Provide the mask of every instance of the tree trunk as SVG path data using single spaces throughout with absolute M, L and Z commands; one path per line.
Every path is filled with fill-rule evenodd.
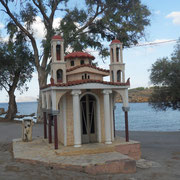
M 13 120 L 17 112 L 17 105 L 15 99 L 16 98 L 14 94 L 14 91 L 10 91 L 8 92 L 9 96 L 9 100 L 8 109 L 7 113 L 5 117 L 8 121 Z
M 38 101 L 37 116 L 37 122 L 43 122 L 43 118 L 42 105 L 42 100 L 41 91 L 40 89 L 47 84 L 47 72 L 46 74 L 45 70 L 40 69 L 42 70 L 38 72 L 38 75 L 39 79 L 38 77 L 39 85 L 39 96 Z

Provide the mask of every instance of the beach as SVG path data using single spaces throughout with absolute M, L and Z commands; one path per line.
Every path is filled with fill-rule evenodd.
M 102 180 L 100 179 L 125 180 L 180 180 L 180 132 L 148 132 L 138 131 L 130 132 L 130 138 L 141 142 L 142 158 L 147 160 L 157 162 L 158 166 L 145 169 L 137 168 L 137 172 L 134 174 L 107 174 L 94 176 L 79 172 L 69 171 L 62 169 L 54 169 L 51 167 L 46 167 L 41 165 L 16 162 L 13 158 L 12 153 L 12 147 L 11 145 L 12 139 L 21 137 L 21 123 L 4 122 L 0 122 L 0 180 L 9 180 L 24 179 L 28 180 L 35 179 L 33 180 L 63 179 L 72 180 L 79 179 L 77 180 L 90 179 L 95 179 Z M 33 128 L 33 137 L 43 136 L 43 124 L 35 124 Z M 117 131 L 116 135 L 124 136 L 124 131 Z

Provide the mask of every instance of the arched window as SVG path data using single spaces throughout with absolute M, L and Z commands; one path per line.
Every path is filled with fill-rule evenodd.
M 58 71 L 57 69 L 57 82 L 62 82 L 63 80 L 63 72 L 60 68 Z
M 116 59 L 117 57 L 116 61 L 119 62 L 119 48 L 117 46 L 116 51 Z
M 56 58 L 58 61 L 61 60 L 61 47 L 62 46 L 58 45 L 56 47 Z
M 80 63 L 82 66 L 84 64 L 84 60 L 81 60 Z
M 85 74 L 82 75 L 82 79 L 90 79 L 90 75 L 89 75 L 85 73 Z
M 111 48 L 111 52 L 112 62 L 114 62 L 114 59 L 113 48 Z
M 71 66 L 74 66 L 74 61 L 72 59 L 70 62 Z
M 119 69 L 117 72 L 117 82 L 121 82 L 121 71 Z

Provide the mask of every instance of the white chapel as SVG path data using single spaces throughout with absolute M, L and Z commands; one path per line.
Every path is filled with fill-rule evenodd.
M 118 40 L 113 40 L 110 45 L 110 60 L 109 69 L 103 69 L 94 65 L 93 61 L 95 57 L 85 52 L 73 52 L 64 56 L 64 41 L 62 37 L 58 35 L 52 37 L 51 44 L 51 82 L 41 89 L 44 118 L 44 138 L 48 138 L 50 144 L 54 141 L 55 149 L 58 149 L 58 144 L 61 144 L 65 146 L 69 146 L 80 147 L 84 144 L 89 143 L 100 143 L 111 144 L 115 138 L 115 115 L 114 117 L 116 95 L 120 94 L 122 98 L 123 104 L 123 110 L 125 114 L 125 123 L 126 141 L 129 141 L 128 130 L 128 113 L 129 109 L 128 98 L 128 89 L 130 85 L 129 79 L 125 81 L 125 65 L 123 61 L 123 50 L 122 43 Z M 104 81 L 103 78 L 110 75 L 110 81 Z

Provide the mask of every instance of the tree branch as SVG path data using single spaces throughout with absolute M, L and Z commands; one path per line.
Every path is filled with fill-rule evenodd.
M 48 24 L 46 28 L 47 32 L 47 41 L 50 41 L 51 39 L 52 32 L 50 31 L 52 28 L 54 16 L 56 10 L 58 5 L 60 2 L 61 1 L 55 0 L 56 1 L 52 4 L 54 5 L 52 6 L 50 15 L 48 19 Z M 46 67 L 49 54 L 49 53 L 44 52 L 44 54 L 43 59 L 41 64 L 42 68 L 44 68 L 45 70 Z
M 11 86 L 10 91 L 13 91 L 14 92 L 17 86 L 17 84 L 19 80 L 20 72 L 22 70 L 20 70 L 16 72 L 15 73 L 13 80 L 13 84 Z
M 54 16 L 54 15 L 58 5 L 60 2 L 56 0 L 55 1 L 55 3 L 54 1 L 51 11 L 51 15 L 50 13 L 49 19 L 52 24 Z
M 89 18 L 89 19 L 85 25 L 79 29 L 78 30 L 76 33 L 77 34 L 81 32 L 85 29 L 91 25 L 98 15 L 102 14 L 105 10 L 107 7 L 104 7 L 104 8 L 99 5 L 99 3 L 96 8 L 96 10 L 94 16 Z M 101 8 L 101 9 L 99 12 L 100 6 Z
M 44 11 L 43 7 L 42 6 L 41 1 L 37 1 L 40 3 L 38 5 L 37 2 L 34 0 L 33 1 L 34 5 L 38 8 L 43 16 L 44 22 L 47 29 L 48 25 L 49 23 L 50 25 L 49 19 L 45 12 Z
M 31 41 L 32 46 L 34 50 L 35 59 L 35 63 L 38 70 L 39 67 L 39 59 L 38 50 L 35 39 L 34 38 L 32 35 L 33 34 L 31 34 L 22 26 L 11 12 L 7 4 L 2 0 L 0 0 L 1 4 L 3 5 L 6 10 L 5 12 L 11 17 L 14 22 L 21 30 L 23 32 L 28 36 Z
M 0 82 L 0 86 L 2 86 L 6 91 L 7 93 L 8 91 L 8 90 L 6 86 Z

